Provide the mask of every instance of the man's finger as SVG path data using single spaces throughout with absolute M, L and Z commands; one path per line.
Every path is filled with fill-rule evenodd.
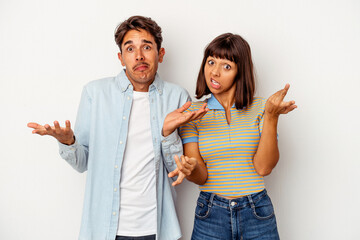
M 191 105 L 191 101 L 187 101 L 189 102 L 186 102 L 183 106 L 176 110 L 174 110 L 178 112 L 181 113 L 188 109 Z
M 50 135 L 53 134 L 53 131 L 49 124 L 45 124 L 44 127 L 46 131 L 46 133 Z
M 61 129 L 58 121 L 54 121 L 54 125 L 55 131 L 56 134 L 60 134 L 61 133 Z
M 69 120 L 67 120 L 65 121 L 66 131 L 70 131 L 71 129 L 71 124 Z
M 27 127 L 36 129 L 40 127 L 44 127 L 43 126 L 33 122 L 31 122 L 27 124 Z

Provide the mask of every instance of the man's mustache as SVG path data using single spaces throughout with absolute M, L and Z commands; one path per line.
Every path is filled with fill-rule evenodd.
M 141 62 L 137 64 L 133 67 L 133 71 L 134 70 L 138 67 L 144 65 L 148 67 L 149 67 L 149 64 L 145 62 Z

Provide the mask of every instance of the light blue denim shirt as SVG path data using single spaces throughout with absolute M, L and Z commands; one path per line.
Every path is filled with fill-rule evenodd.
M 121 177 L 121 170 L 127 138 L 127 133 L 134 89 L 123 70 L 115 77 L 102 79 L 88 83 L 83 90 L 74 131 L 76 140 L 74 144 L 69 146 L 59 143 L 61 156 L 75 169 L 80 172 L 87 171 L 87 177 L 82 220 L 79 240 L 114 240 L 116 236 L 120 206 L 120 194 L 118 190 Z M 173 180 L 167 177 L 168 172 L 172 171 L 177 167 L 172 157 L 176 154 L 181 155 L 183 150 L 181 140 L 176 131 L 165 138 L 161 135 L 162 125 L 167 114 L 180 107 L 190 98 L 186 90 L 174 84 L 162 81 L 157 74 L 154 81 L 150 86 L 149 90 L 151 129 L 155 158 L 154 158 L 157 183 L 157 239 L 164 240 L 173 240 L 181 238 L 181 232 L 174 205 L 174 190 L 171 184 Z

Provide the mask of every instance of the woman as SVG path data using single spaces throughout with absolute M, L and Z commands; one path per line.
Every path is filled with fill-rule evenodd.
M 189 180 L 199 184 L 201 191 L 197 203 L 194 226 L 192 240 L 244 239 L 279 239 L 273 207 L 265 189 L 263 177 L 269 174 L 278 162 L 279 156 L 277 141 L 277 125 L 280 114 L 285 114 L 297 108 L 294 101 L 284 102 L 283 100 L 289 88 L 289 84 L 268 99 L 254 97 L 255 87 L 254 74 L 250 48 L 247 42 L 238 35 L 227 33 L 215 38 L 206 48 L 197 81 L 196 94 L 198 99 L 208 94 L 212 94 L 207 101 L 206 113 L 202 118 L 191 121 L 181 126 L 180 131 L 184 146 L 184 155 L 180 160 L 176 158 L 178 169 L 168 175 L 172 176 L 182 174 Z M 187 111 L 204 111 L 204 102 L 196 102 L 191 105 Z

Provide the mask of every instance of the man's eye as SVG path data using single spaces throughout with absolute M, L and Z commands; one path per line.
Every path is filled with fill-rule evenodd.
M 132 47 L 128 47 L 127 50 L 128 52 L 132 52 L 133 50 L 133 48 Z
M 214 63 L 214 61 L 212 60 L 208 60 L 208 64 L 211 65 L 215 64 Z
M 152 48 L 150 46 L 146 45 L 145 47 L 144 45 L 144 50 L 150 50 Z
M 230 70 L 231 68 L 232 67 L 228 64 L 225 64 L 224 67 L 226 70 Z

